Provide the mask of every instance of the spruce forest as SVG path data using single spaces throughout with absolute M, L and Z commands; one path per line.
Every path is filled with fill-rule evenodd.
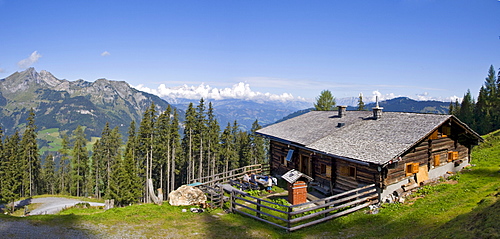
M 254 132 L 261 127 L 256 119 L 250 132 L 241 131 L 236 120 L 233 124 L 228 123 L 222 131 L 214 114 L 211 102 L 206 106 L 202 98 L 196 107 L 191 103 L 185 113 L 185 122 L 180 123 L 177 110 L 169 106 L 165 109 L 160 109 L 153 103 L 144 113 L 141 123 L 131 122 L 126 139 L 120 134 L 118 128 L 106 124 L 99 139 L 88 150 L 84 126 L 78 126 L 73 132 L 63 135 L 62 146 L 58 153 L 59 160 L 54 160 L 55 156 L 50 154 L 41 159 L 36 139 L 37 135 L 34 109 L 30 110 L 25 129 L 22 134 L 17 132 L 9 136 L 0 133 L 0 204 L 13 202 L 22 197 L 30 197 L 41 194 L 55 194 L 112 199 L 119 205 L 127 205 L 140 202 L 149 202 L 147 180 L 151 178 L 155 188 L 161 188 L 164 196 L 190 180 L 248 165 L 266 162 L 266 142 L 263 138 L 254 136 Z

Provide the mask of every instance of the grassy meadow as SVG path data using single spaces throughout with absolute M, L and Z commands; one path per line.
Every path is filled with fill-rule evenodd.
M 291 233 L 237 214 L 229 214 L 220 209 L 208 210 L 202 213 L 190 213 L 188 207 L 174 207 L 167 204 L 160 206 L 149 204 L 117 208 L 108 210 L 75 208 L 66 210 L 57 215 L 32 216 L 23 218 L 0 215 L 1 220 L 27 220 L 37 224 L 57 225 L 65 227 L 80 228 L 84 225 L 85 230 L 102 235 L 113 235 L 118 236 L 124 233 L 149 237 L 232 238 L 500 238 L 500 151 L 500 131 L 484 136 L 486 141 L 474 149 L 472 155 L 472 166 L 446 180 L 442 180 L 439 184 L 425 186 L 415 193 L 402 204 L 383 204 L 378 214 L 367 214 L 367 210 L 362 210 L 349 215 Z M 187 212 L 181 211 L 188 208 Z

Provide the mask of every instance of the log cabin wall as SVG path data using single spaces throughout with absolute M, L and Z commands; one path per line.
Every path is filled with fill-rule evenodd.
M 379 184 L 381 180 L 380 174 L 378 171 L 378 165 L 368 164 L 370 165 L 360 164 L 344 160 L 339 158 L 335 158 L 334 160 L 336 168 L 336 178 L 334 186 L 334 192 L 341 192 L 350 190 L 355 189 L 361 186 L 376 183 L 374 184 Z
M 436 130 L 427 138 L 407 151 L 400 159 L 387 165 L 387 176 L 383 182 L 385 186 L 399 182 L 405 179 L 413 179 L 417 171 L 424 169 L 428 171 L 447 164 L 459 162 L 459 163 L 468 161 L 470 152 L 469 148 L 459 143 L 457 138 L 443 133 L 444 130 L 445 133 L 447 129 L 443 130 L 442 126 Z M 411 169 L 410 164 L 415 164 L 415 167 L 418 168 L 416 172 L 412 172 Z

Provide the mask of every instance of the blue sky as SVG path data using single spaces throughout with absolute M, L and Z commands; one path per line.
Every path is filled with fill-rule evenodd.
M 99 78 L 126 81 L 135 87 L 165 96 L 181 96 L 246 97 L 255 96 L 279 99 L 313 99 L 324 89 L 328 89 L 338 98 L 356 96 L 362 92 L 367 98 L 377 94 L 382 97 L 407 96 L 417 99 L 435 99 L 448 100 L 452 97 L 462 97 L 468 88 L 475 96 L 483 83 L 490 65 L 500 68 L 500 2 L 496 0 L 388 0 L 374 1 L 362 0 L 340 1 L 92 1 L 46 1 L 0 0 L 0 79 L 32 65 L 37 71 L 47 70 L 60 79 L 93 81 Z

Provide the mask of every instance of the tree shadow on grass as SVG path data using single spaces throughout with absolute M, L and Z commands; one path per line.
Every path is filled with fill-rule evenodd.
M 459 215 L 438 228 L 421 236 L 421 238 L 500 238 L 500 202 L 497 195 L 495 196 L 489 196 L 479 202 L 477 207 L 472 210 L 471 212 Z
M 42 215 L 23 217 L 17 217 L 4 215 L 0 217 L 0 238 L 97 238 L 89 230 L 82 229 L 78 226 L 79 216 L 75 215 Z

